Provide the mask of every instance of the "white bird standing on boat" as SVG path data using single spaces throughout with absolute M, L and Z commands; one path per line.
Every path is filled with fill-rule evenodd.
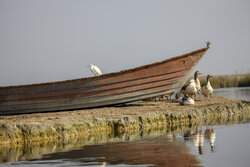
M 102 74 L 101 70 L 96 66 L 91 64 L 90 63 L 90 68 L 92 73 L 96 76 L 101 76 Z
M 185 97 L 180 97 L 178 100 L 181 106 L 182 105 L 190 105 L 195 104 L 195 103 L 194 99 L 191 98 L 187 95 L 183 96 Z
M 207 75 L 207 84 L 206 85 L 202 87 L 202 93 L 204 96 L 205 97 L 211 97 L 213 93 L 213 89 L 210 83 L 210 78 L 214 77 L 211 75 Z
M 199 96 L 199 100 L 200 98 L 201 86 L 200 81 L 198 77 L 198 75 L 199 75 L 203 74 L 199 71 L 196 71 L 194 75 L 194 78 L 196 86 L 197 92 Z M 196 98 L 196 95 L 195 96 Z

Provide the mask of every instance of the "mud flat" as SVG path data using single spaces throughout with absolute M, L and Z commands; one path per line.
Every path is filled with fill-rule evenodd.
M 238 100 L 221 97 L 216 97 L 212 99 L 204 99 L 197 101 L 195 105 L 189 106 L 181 106 L 175 102 L 164 101 L 156 102 L 139 102 L 121 106 L 90 109 L 71 111 L 48 113 L 41 113 L 5 116 L 0 116 L 0 145 L 17 144 L 23 144 L 31 142 L 42 142 L 49 141 L 66 140 L 82 136 L 88 136 L 96 134 L 120 134 L 144 131 L 152 129 L 168 128 L 189 127 L 200 125 L 211 125 L 225 122 L 226 123 L 241 121 L 250 119 L 250 101 Z

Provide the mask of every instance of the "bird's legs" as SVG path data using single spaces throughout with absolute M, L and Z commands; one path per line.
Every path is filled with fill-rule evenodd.
M 162 95 L 160 96 L 159 97 L 159 101 L 163 101 L 164 100 L 164 96 L 166 95 Z
M 190 97 L 194 100 L 196 100 L 196 95 L 194 94 L 195 95 L 190 95 Z
M 166 100 L 168 100 L 166 101 L 171 100 L 171 94 L 165 94 Z
M 194 96 L 194 99 L 196 99 L 196 94 L 192 95 Z

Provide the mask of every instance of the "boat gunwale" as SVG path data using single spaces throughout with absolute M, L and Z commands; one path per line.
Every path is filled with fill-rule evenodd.
M 120 71 L 116 72 L 115 72 L 104 74 L 100 76 L 95 76 L 82 78 L 72 79 L 60 81 L 51 82 L 37 83 L 20 85 L 6 86 L 0 86 L 0 90 L 12 88 L 30 87 L 33 86 L 43 86 L 63 83 L 81 81 L 91 79 L 95 79 L 104 78 L 116 75 L 123 74 L 124 74 L 138 70 L 143 69 L 161 64 L 168 62 L 174 61 L 179 59 L 188 57 L 188 56 L 196 54 L 200 52 L 204 52 L 208 50 L 210 48 L 206 47 L 205 47 L 182 55 L 166 59 L 162 61 L 156 62 L 150 64 L 144 65 L 137 67 Z

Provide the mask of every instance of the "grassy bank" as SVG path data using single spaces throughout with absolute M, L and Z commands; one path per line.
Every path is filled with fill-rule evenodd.
M 214 78 L 211 78 L 210 82 L 214 88 L 218 88 L 235 87 L 245 87 L 250 86 L 250 73 L 246 73 L 248 74 L 242 74 L 226 75 L 222 75 L 214 76 Z M 200 81 L 202 86 L 206 84 L 206 76 L 202 76 L 201 78 L 200 76 Z

